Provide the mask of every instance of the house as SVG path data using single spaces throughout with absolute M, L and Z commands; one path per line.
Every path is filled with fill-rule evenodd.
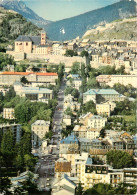
M 66 126 L 70 126 L 71 124 L 71 116 L 69 115 L 64 115 L 63 118 L 63 124 Z
M 61 159 L 61 158 L 55 162 L 55 168 L 56 178 L 59 179 L 65 174 L 69 175 L 70 177 L 71 169 L 71 162 L 67 162 L 67 160 Z
M 73 130 L 73 131 L 75 134 L 76 135 L 80 138 L 94 139 L 100 136 L 100 133 L 101 129 L 90 128 L 85 126 L 77 125 L 76 125 Z
M 124 99 L 121 99 L 120 95 L 116 90 L 112 89 L 90 89 L 90 90 L 84 93 L 83 94 L 83 102 L 84 104 L 89 101 L 91 100 L 95 103 L 99 103 L 106 100 L 111 101 L 121 101 Z
M 109 101 L 105 102 L 99 104 L 96 104 L 96 110 L 99 115 L 108 116 L 110 116 L 111 112 L 114 111 L 115 107 L 116 107 L 116 103 Z
M 82 47 L 84 47 L 88 45 L 90 40 L 88 39 L 83 39 L 80 45 Z
M 14 108 L 3 108 L 3 118 L 12 120 L 15 119 L 15 113 Z
M 74 79 L 73 81 L 74 89 L 75 87 L 78 91 L 79 90 L 82 84 L 82 79 L 78 78 Z
M 54 195 L 64 195 L 62 194 L 69 195 L 75 195 L 76 184 L 73 182 L 67 174 L 64 174 L 64 175 L 60 180 L 55 182 L 53 185 L 51 194 Z
M 42 143 L 42 140 L 47 132 L 49 132 L 50 125 L 50 121 L 38 120 L 34 122 L 31 126 L 32 142 L 32 146 L 33 148 L 38 147 L 40 147 Z
M 107 118 L 104 118 L 98 115 L 93 115 L 92 117 L 88 119 L 88 127 L 98 129 L 100 129 L 104 127 L 107 121 Z
M 65 153 L 68 151 L 71 151 L 71 149 L 74 153 L 76 150 L 76 153 L 79 149 L 79 141 L 77 137 L 76 137 L 74 133 L 70 133 L 72 134 L 70 135 L 69 136 L 65 138 L 60 141 L 60 154 Z
M 90 111 L 89 113 L 81 115 L 79 118 L 79 123 L 81 123 L 86 126 L 88 125 L 88 119 L 92 117 L 93 115 Z
M 20 124 L 14 124 L 16 123 L 12 124 L 8 124 L 10 123 L 4 124 L 5 123 L 1 124 L 0 125 L 0 129 L 1 135 L 2 135 L 8 131 L 11 130 L 14 136 L 15 141 L 16 143 L 20 141 L 22 135 L 22 131 L 21 126 Z

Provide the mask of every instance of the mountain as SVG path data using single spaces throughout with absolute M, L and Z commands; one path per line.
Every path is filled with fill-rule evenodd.
M 7 43 L 12 42 L 20 35 L 39 35 L 41 31 L 42 30 L 35 25 L 28 21 L 21 15 L 16 12 L 12 11 L 13 10 L 8 10 L 3 7 L 0 7 L 0 43 Z
M 36 25 L 40 27 L 44 27 L 43 26 L 48 24 L 49 23 L 51 22 L 47 20 L 46 20 L 39 16 L 33 11 L 29 8 L 28 8 L 24 2 L 20 0 L 0 0 L 0 5 L 7 9 L 16 11 L 17 12 L 27 19 L 28 20 L 35 24 Z
M 90 39 L 91 41 L 104 40 L 112 40 L 116 39 L 127 40 L 133 40 L 137 41 L 137 17 L 131 17 L 131 18 L 120 20 L 114 21 L 105 25 L 106 26 L 99 26 L 95 29 L 89 30 L 83 35 L 82 39 Z
M 45 29 L 47 32 L 49 39 L 58 41 L 59 40 L 70 40 L 75 38 L 78 36 L 82 36 L 87 30 L 95 28 L 99 25 L 102 24 L 108 23 L 118 19 L 121 19 L 129 17 L 136 15 L 136 2 L 132 0 L 121 0 L 121 1 L 105 7 L 88 12 L 74 17 L 62 20 L 55 22 L 50 23 L 45 26 Z

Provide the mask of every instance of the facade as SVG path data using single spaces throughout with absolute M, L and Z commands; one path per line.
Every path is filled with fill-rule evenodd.
M 21 125 L 19 124 L 14 124 L 16 123 L 12 124 L 0 124 L 0 132 L 2 135 L 9 130 L 11 130 L 14 136 L 15 142 L 19 142 L 21 138 L 22 132 Z
M 119 83 L 126 86 L 130 84 L 131 85 L 136 88 L 137 88 L 137 75 L 98 75 L 100 76 L 96 77 L 96 79 L 100 84 L 101 86 L 105 85 L 109 85 L 111 87 L 117 83 Z
M 78 78 L 79 79 L 75 79 L 73 80 L 74 88 L 76 88 L 78 91 L 79 89 L 82 84 L 82 79 Z
M 108 101 L 109 102 L 105 102 L 100 104 L 96 104 L 96 108 L 97 112 L 99 115 L 110 116 L 111 112 L 114 111 L 115 107 L 116 107 L 116 103 Z
M 32 141 L 32 146 L 33 148 L 39 146 L 37 147 L 41 146 L 42 142 L 42 140 L 47 132 L 49 132 L 50 122 L 51 121 L 38 120 L 36 121 L 31 125 Z
M 123 100 L 118 92 L 113 89 L 90 89 L 90 90 L 84 93 L 83 94 L 83 102 L 84 104 L 89 101 L 91 100 L 95 103 L 99 103 L 107 100 L 108 101 L 121 101 Z
M 73 151 L 75 154 L 75 150 L 77 152 L 79 149 L 79 140 L 78 139 L 74 134 L 73 132 L 72 134 L 65 138 L 60 141 L 60 154 L 62 154 L 63 152 L 63 154 L 68 152 L 69 151 Z
M 53 91 L 46 88 L 32 87 L 27 87 L 21 86 L 23 85 L 19 82 L 16 82 L 14 85 L 14 89 L 16 93 L 16 95 L 19 95 L 21 97 L 25 97 L 33 101 L 38 101 L 47 103 L 48 101 L 49 100 L 53 98 Z
M 38 54 L 45 54 L 43 55 L 51 54 L 52 48 L 52 44 L 48 43 L 47 44 L 46 34 L 47 33 L 43 32 L 42 31 L 41 36 L 28 36 L 20 35 L 15 41 L 15 50 L 14 48 L 15 53 L 22 53 L 29 54 L 27 53 L 31 54 L 29 53 Z
M 76 135 L 80 138 L 94 139 L 100 136 L 100 133 L 101 129 L 89 128 L 85 126 L 76 125 L 73 130 L 73 131 L 75 134 Z
M 9 85 L 7 86 L 13 85 L 16 81 L 20 81 L 22 77 L 25 77 L 28 81 L 29 83 L 39 85 L 47 85 L 51 84 L 55 85 L 56 83 L 56 79 L 58 79 L 58 74 L 54 73 L 48 73 L 32 72 L 0 72 L 0 85 Z
M 92 117 L 88 119 L 88 127 L 98 129 L 100 129 L 104 127 L 107 121 L 107 118 L 104 118 L 98 115 L 93 115 Z
M 133 185 L 137 186 L 137 168 L 125 168 L 123 169 L 124 175 L 124 183 L 131 185 Z
M 3 118 L 13 120 L 11 119 L 15 119 L 15 113 L 13 112 L 15 112 L 14 109 L 15 108 L 3 108 Z

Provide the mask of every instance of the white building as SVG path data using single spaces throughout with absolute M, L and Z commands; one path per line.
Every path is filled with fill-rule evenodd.
M 15 113 L 14 108 L 3 108 L 3 118 L 13 120 L 11 119 L 15 119 Z
M 47 132 L 49 132 L 50 122 L 51 121 L 38 120 L 36 121 L 31 125 L 32 141 L 32 147 L 41 146 L 42 142 L 42 140 Z

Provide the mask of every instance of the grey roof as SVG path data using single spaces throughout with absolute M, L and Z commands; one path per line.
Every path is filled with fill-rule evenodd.
M 38 120 L 36 121 L 31 125 L 36 125 L 45 126 L 49 126 L 50 125 L 50 121 Z
M 92 158 L 88 158 L 86 162 L 86 165 L 92 165 Z
M 27 42 L 31 42 L 35 45 L 39 45 L 41 42 L 41 36 L 28 36 L 20 35 L 16 40 L 16 41 Z
M 100 95 L 109 94 L 118 95 L 119 94 L 116 90 L 112 89 L 90 89 L 90 90 L 84 93 L 84 94 L 89 95 L 98 95 L 96 94 Z
M 73 133 L 67 137 L 66 138 L 61 140 L 60 143 L 61 144 L 66 144 L 75 143 L 75 141 L 78 145 L 79 140 L 78 142 L 78 138 L 73 134 L 75 133 Z

